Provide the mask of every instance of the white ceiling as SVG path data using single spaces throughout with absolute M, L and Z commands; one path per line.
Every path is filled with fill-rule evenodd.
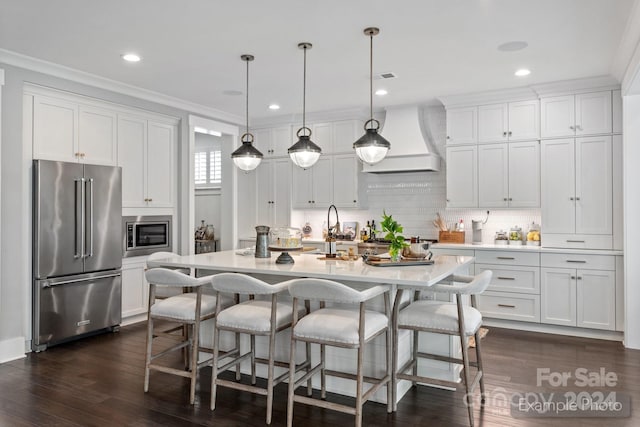
M 232 1 L 210 0 L 120 0 L 98 1 L 76 0 L 0 0 L 0 48 L 62 65 L 235 114 L 244 117 L 244 97 L 225 95 L 224 91 L 245 91 L 245 64 L 239 56 L 248 52 L 257 58 L 250 65 L 250 114 L 252 118 L 301 113 L 303 52 L 296 45 L 304 40 L 314 45 L 308 53 L 307 112 L 369 107 L 369 41 L 362 31 L 367 26 L 379 26 L 382 32 L 374 38 L 374 73 L 395 72 L 398 79 L 374 82 L 374 88 L 385 87 L 390 93 L 385 97 L 374 97 L 374 107 L 431 102 L 438 96 L 514 87 L 560 80 L 609 74 L 634 0 L 367 0 L 250 0 Z M 497 45 L 515 40 L 527 41 L 530 47 L 518 52 L 498 52 Z M 138 64 L 124 64 L 119 55 L 131 51 L 139 53 L 144 59 Z M 515 69 L 530 68 L 533 74 L 524 78 L 514 77 Z M 268 111 L 267 106 L 274 101 L 283 107 L 277 112 Z

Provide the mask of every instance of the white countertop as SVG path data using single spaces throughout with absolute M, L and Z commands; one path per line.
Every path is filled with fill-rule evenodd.
M 540 246 L 518 245 L 506 245 L 484 244 L 467 244 L 438 243 L 432 245 L 431 248 L 436 249 L 457 249 L 480 250 L 518 251 L 540 253 L 563 253 L 582 254 L 605 255 L 624 255 L 623 251 L 619 250 L 593 249 L 550 248 Z
M 419 286 L 430 286 L 444 279 L 474 261 L 474 257 L 460 256 L 435 256 L 433 265 L 417 266 L 385 267 L 375 267 L 364 264 L 362 260 L 352 261 L 333 260 L 327 261 L 318 259 L 321 255 L 290 252 L 295 260 L 295 264 L 276 264 L 275 260 L 280 254 L 273 252 L 271 258 L 257 258 L 253 256 L 239 255 L 234 250 L 194 255 L 177 256 L 149 262 L 150 266 L 157 267 L 182 267 L 244 273 L 255 273 L 297 277 L 312 277 L 375 284 L 389 284 Z

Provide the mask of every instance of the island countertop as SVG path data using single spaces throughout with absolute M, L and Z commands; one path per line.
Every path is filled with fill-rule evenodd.
M 355 261 L 331 260 L 320 260 L 321 255 L 290 252 L 296 262 L 292 264 L 276 264 L 275 260 L 279 254 L 272 252 L 271 258 L 256 258 L 251 255 L 238 255 L 235 250 L 194 255 L 178 256 L 155 260 L 148 263 L 152 267 L 178 267 L 244 273 L 254 273 L 296 277 L 305 277 L 324 278 L 339 281 L 361 282 L 375 284 L 389 284 L 427 287 L 439 282 L 473 262 L 475 258 L 468 256 L 455 256 L 443 255 L 434 257 L 434 265 L 387 267 L 378 267 L 365 264 L 361 258 Z

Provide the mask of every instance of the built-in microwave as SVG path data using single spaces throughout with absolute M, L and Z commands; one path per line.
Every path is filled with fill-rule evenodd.
M 130 257 L 148 255 L 155 252 L 162 251 L 172 252 L 172 246 L 171 238 L 172 232 L 172 216 L 127 216 L 123 218 L 123 257 Z

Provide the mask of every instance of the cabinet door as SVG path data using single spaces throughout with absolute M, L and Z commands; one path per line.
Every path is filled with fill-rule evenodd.
M 477 141 L 477 118 L 478 112 L 477 107 L 468 107 L 466 108 L 456 108 L 447 110 L 446 117 L 447 139 L 447 144 L 475 144 Z
M 251 132 L 254 136 L 254 147 L 262 153 L 264 157 L 270 157 L 274 155 L 273 151 L 272 134 L 272 129 L 257 129 Z
M 538 100 L 515 102 L 508 104 L 508 137 L 510 141 L 519 141 L 536 139 L 540 139 L 540 105 Z
M 346 121 L 333 122 L 333 149 L 334 153 L 354 153 L 353 143 L 364 134 L 364 129 L 359 121 L 355 120 L 350 120 Z
M 291 196 L 291 190 L 290 161 L 287 157 L 283 159 L 278 159 L 273 161 L 273 199 L 274 203 L 272 207 L 273 213 L 273 224 L 277 226 L 290 226 Z
M 459 147 L 447 147 L 446 152 L 446 183 L 447 207 L 478 207 L 477 166 L 477 146 L 461 146 Z
M 123 264 L 122 269 L 122 318 L 125 319 L 130 316 L 136 315 L 147 311 L 148 303 L 148 284 L 146 281 L 144 272 L 145 268 L 145 263 L 137 263 L 133 264 Z
M 576 271 L 571 269 L 563 269 L 541 268 L 541 322 L 544 323 L 569 326 L 576 326 Z
M 576 233 L 589 234 L 612 234 L 613 225 L 612 216 L 613 205 L 612 168 L 612 136 L 597 137 L 577 138 L 575 143 L 576 169 Z
M 272 129 L 271 141 L 272 155 L 277 156 L 288 156 L 288 148 L 296 141 L 292 141 L 291 132 L 291 126 L 283 126 Z
M 613 133 L 622 133 L 623 125 L 623 112 L 621 90 L 613 90 L 612 93 L 612 129 Z
M 478 201 L 479 207 L 507 207 L 509 202 L 508 197 L 508 172 L 509 164 L 507 143 L 491 144 L 478 146 Z
M 238 202 L 238 211 L 237 224 L 238 236 L 242 237 L 255 236 L 256 217 L 257 207 L 256 201 L 257 195 L 256 189 L 257 187 L 257 178 L 256 180 L 257 171 L 263 167 L 263 163 L 258 168 L 250 171 L 237 170 Z M 262 163 L 267 162 L 264 159 Z M 252 244 L 255 244 L 255 239 Z
M 332 164 L 332 160 L 329 156 L 325 158 L 320 158 L 316 164 L 311 169 L 313 175 L 312 182 L 312 201 L 313 203 L 311 206 L 324 209 L 333 204 L 333 179 L 339 179 L 340 175 L 334 177 Z
M 79 145 L 78 150 L 82 153 L 81 160 L 86 163 L 112 166 L 117 164 L 117 144 L 116 140 L 117 124 L 117 114 L 113 111 L 92 107 L 84 106 L 80 106 L 79 111 Z
M 492 105 L 478 106 L 478 142 L 496 142 L 507 141 L 508 123 L 508 113 L 507 104 L 496 104 Z
M 577 326 L 595 329 L 615 330 L 615 271 L 577 270 Z
M 34 158 L 60 161 L 75 162 L 79 161 L 78 152 L 78 137 L 77 132 L 78 108 L 77 104 L 58 99 L 35 95 L 34 100 L 33 125 L 33 152 Z
M 117 154 L 118 160 L 117 164 L 122 168 L 122 203 L 123 207 L 142 207 L 146 205 L 144 200 L 146 197 L 145 189 L 146 175 L 145 146 L 147 138 L 147 129 L 146 120 L 122 115 L 118 115 L 117 143 L 118 147 Z
M 312 169 L 303 169 L 291 163 L 292 183 L 292 209 L 309 209 L 313 207 L 312 200 Z M 317 167 L 316 163 L 313 167 Z
M 176 126 L 148 121 L 147 162 L 147 178 L 146 193 L 149 205 L 157 207 L 173 207 L 174 167 L 174 141 L 176 133 Z
M 256 170 L 256 176 L 257 180 L 256 189 L 257 192 L 256 197 L 257 202 L 256 211 L 256 225 L 266 225 L 271 227 L 275 226 L 274 221 L 274 208 L 275 202 L 274 197 L 274 189 L 273 160 L 263 160 Z
M 593 93 L 579 94 L 575 96 L 576 131 L 576 135 L 588 135 L 608 133 L 612 133 L 612 99 L 610 91 L 605 91 Z
M 542 223 L 542 233 L 575 233 L 575 185 L 574 138 L 568 139 L 548 140 L 541 143 L 541 214 L 544 219 Z
M 311 126 L 312 130 L 311 140 L 316 144 L 322 149 L 322 153 L 327 154 L 333 153 L 333 131 L 331 123 L 319 123 Z
M 539 141 L 531 141 L 529 142 L 523 142 L 509 143 L 509 206 L 521 208 L 528 207 L 540 207 L 540 145 Z
M 540 99 L 541 119 L 541 138 L 551 138 L 569 136 L 575 135 L 575 100 L 573 95 L 544 98 Z
M 356 156 L 347 154 L 348 155 L 335 155 L 333 161 L 333 167 L 336 172 L 333 181 L 333 201 L 337 208 L 351 208 L 358 207 L 358 178 L 360 166 L 359 162 Z

